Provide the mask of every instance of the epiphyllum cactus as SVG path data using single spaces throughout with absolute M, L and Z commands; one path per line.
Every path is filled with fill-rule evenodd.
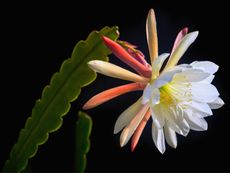
M 171 54 L 167 63 L 162 70 L 162 64 L 170 54 L 163 54 L 158 57 L 158 42 L 155 15 L 153 10 L 151 9 L 147 17 L 146 30 L 148 46 L 152 65 L 149 65 L 146 61 L 143 54 L 139 51 L 135 49 L 136 47 L 126 42 L 119 41 L 115 42 L 106 37 L 102 37 L 105 44 L 118 58 L 135 70 L 138 74 L 132 72 L 110 63 L 97 60 L 88 62 L 90 68 L 97 72 L 108 76 L 125 80 L 132 81 L 132 83 L 110 89 L 98 94 L 89 100 L 83 107 L 85 109 L 93 108 L 111 99 L 128 92 L 139 90 L 143 90 L 143 95 L 132 105 L 119 116 L 116 122 L 114 130 L 115 135 L 123 129 L 120 138 L 120 145 L 125 146 L 132 136 L 131 148 L 133 151 L 136 146 L 143 130 L 150 117 L 152 117 L 152 137 L 155 145 L 162 154 L 165 150 L 165 139 L 171 147 L 176 148 L 177 142 L 176 133 L 186 136 L 190 129 L 198 131 L 207 130 L 207 123 L 203 117 L 212 115 L 211 109 L 216 109 L 222 106 L 224 103 L 219 96 L 217 89 L 211 83 L 214 77 L 214 73 L 218 70 L 218 66 L 212 62 L 208 61 L 196 61 L 190 64 L 185 64 L 177 65 L 179 60 L 191 44 L 194 42 L 198 35 L 198 31 L 188 33 L 187 27 L 180 31 L 175 41 Z

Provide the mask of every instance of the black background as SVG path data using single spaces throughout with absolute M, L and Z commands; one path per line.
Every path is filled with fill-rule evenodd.
M 149 9 L 154 8 L 157 16 L 159 43 L 159 53 L 170 52 L 174 39 L 181 28 L 188 26 L 191 31 L 200 30 L 199 37 L 186 53 L 181 61 L 183 63 L 189 63 L 195 60 L 210 60 L 221 66 L 214 81 L 226 105 L 218 110 L 214 110 L 214 116 L 207 118 L 209 129 L 205 132 L 192 132 L 185 138 L 178 135 L 178 146 L 176 150 L 168 147 L 164 155 L 158 152 L 152 141 L 150 128 L 148 124 L 135 151 L 130 152 L 130 142 L 123 148 L 119 148 L 119 135 L 113 135 L 113 129 L 115 121 L 119 114 L 139 97 L 141 92 L 127 94 L 87 112 L 91 115 L 94 123 L 91 138 L 91 149 L 88 154 L 87 171 L 93 172 L 112 171 L 148 171 L 153 172 L 170 171 L 229 171 L 230 144 L 229 139 L 229 89 L 228 85 L 229 77 L 229 21 L 227 15 L 227 4 L 222 1 L 207 2 L 191 1 L 154 1 L 150 2 L 139 1 L 135 2 L 116 1 L 94 2 L 56 3 L 10 3 L 1 5 L 1 50 L 0 54 L 1 62 L 1 90 L 2 96 L 0 134 L 1 141 L 0 148 L 0 168 L 2 169 L 4 162 L 7 158 L 12 145 L 16 142 L 19 130 L 24 127 L 24 123 L 30 114 L 36 99 L 40 98 L 43 87 L 48 84 L 53 73 L 58 71 L 63 60 L 70 56 L 74 45 L 80 40 L 85 39 L 92 30 L 98 30 L 105 26 L 119 26 L 120 40 L 126 40 L 137 45 L 148 58 L 145 30 L 145 21 Z M 78 111 L 87 99 L 99 92 L 111 87 L 126 83 L 125 81 L 110 78 L 99 75 L 95 83 L 83 89 L 78 101 L 73 102 L 71 110 L 64 118 L 64 122 L 61 129 L 51 134 L 49 140 L 39 148 L 36 156 L 29 161 L 32 171 L 49 171 L 61 172 L 73 171 L 74 157 L 74 130 Z M 109 61 L 127 67 L 112 55 Z

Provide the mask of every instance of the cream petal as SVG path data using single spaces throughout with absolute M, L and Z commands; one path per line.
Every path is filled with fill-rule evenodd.
M 168 126 L 179 134 L 184 135 L 182 136 L 186 136 L 188 134 L 189 130 L 189 126 L 187 122 L 185 121 L 182 109 L 178 106 L 173 106 L 175 107 L 170 107 L 166 110 L 165 108 L 164 110 L 164 114 L 166 119 L 167 119 L 166 123 L 167 121 Z
M 182 121 L 183 119 L 183 111 L 179 105 L 180 104 L 172 106 L 171 105 L 168 109 L 168 112 L 170 116 L 171 116 L 174 121 Z
M 210 103 L 207 104 L 209 105 L 211 109 L 217 109 L 221 107 L 225 104 L 223 100 L 219 97 L 217 99 Z
M 94 70 L 94 71 L 105 75 L 108 76 L 125 80 L 139 82 L 147 82 L 148 80 L 148 79 L 138 75 L 120 67 L 115 65 L 108 62 L 106 62 L 98 60 L 95 60 L 88 62 L 89 67 Z
M 135 117 L 138 112 L 143 106 L 141 103 L 142 97 L 138 100 L 132 105 L 123 112 L 122 113 L 118 118 L 116 121 L 114 129 L 114 134 L 116 134 L 120 132 L 125 126 L 129 124 L 131 120 Z
M 207 130 L 208 126 L 207 122 L 202 118 L 200 118 L 198 114 L 191 111 L 187 111 L 189 110 L 185 111 L 185 118 L 189 125 L 192 130 L 199 131 L 203 131 Z
M 131 121 L 127 127 L 122 131 L 120 138 L 120 143 L 121 147 L 122 147 L 127 144 L 127 143 L 135 131 L 145 115 L 149 107 L 148 105 L 143 105 L 140 109 L 136 115 Z
M 178 81 L 179 82 L 198 82 L 203 80 L 210 76 L 210 74 L 209 73 L 205 73 L 199 70 L 189 69 L 185 70 L 183 72 L 175 74 L 175 75 L 173 79 L 174 80 Z
M 182 120 L 181 116 L 180 119 L 178 115 L 177 117 L 176 110 L 174 110 L 168 107 L 169 108 L 165 107 L 163 107 L 161 108 L 162 116 L 164 116 L 165 120 L 165 124 L 166 124 L 173 130 L 177 132 L 177 133 L 182 135 L 182 131 L 178 125 L 177 125 L 176 121 Z
M 183 135 L 182 131 L 178 125 L 173 121 L 167 121 L 168 126 L 174 131 L 181 135 Z
M 160 92 L 158 88 L 154 88 L 148 83 L 144 90 L 143 94 L 142 103 L 143 104 L 147 104 L 145 103 L 150 102 L 151 106 L 153 106 L 159 103 L 160 99 Z
M 176 122 L 181 131 L 181 135 L 186 136 L 188 135 L 190 129 L 189 125 L 185 119 L 181 120 L 183 121 L 178 121 Z
M 152 107 L 156 105 L 157 104 L 159 104 L 160 100 L 160 92 L 158 88 L 154 88 L 153 90 L 152 88 L 151 99 L 151 105 Z
M 190 45 L 194 42 L 197 37 L 199 32 L 197 31 L 193 32 L 192 32 L 188 34 L 184 37 L 183 38 L 180 42 L 176 49 L 174 50 L 169 59 L 166 65 L 165 69 L 168 69 L 176 65 L 180 59 L 186 51 Z
M 179 106 L 177 105 L 171 108 L 171 110 L 172 113 L 171 114 L 173 118 L 173 120 L 180 130 L 180 134 L 184 136 L 188 136 L 187 135 L 189 131 L 189 126 L 185 119 L 184 118 L 184 112 L 182 108 Z
M 215 86 L 211 84 L 205 83 L 193 83 L 192 82 L 191 87 L 192 98 L 196 101 L 209 103 L 214 101 L 215 100 L 216 100 L 219 95 L 219 94 Z
M 151 98 L 151 91 L 152 93 L 151 85 L 148 83 L 143 92 L 142 103 L 142 104 L 146 104 L 148 101 L 149 103 L 149 101 Z
M 175 69 L 168 71 L 161 74 L 154 82 L 152 86 L 152 87 L 157 88 L 159 88 L 163 86 L 172 81 L 173 78 L 175 74 L 179 73 L 180 71 L 181 73 L 181 69 Z
M 177 146 L 177 139 L 175 131 L 171 129 L 171 128 L 166 125 L 165 127 L 164 125 L 164 132 L 166 141 L 171 147 L 176 148 Z
M 183 104 L 187 105 L 186 106 L 195 111 L 199 111 L 209 115 L 213 115 L 212 111 L 207 103 L 194 101 L 189 102 Z
M 193 65 L 191 66 L 196 69 L 200 69 L 207 73 L 213 74 L 217 71 L 218 71 L 219 66 L 216 64 L 210 61 L 195 61 L 193 62 L 189 65 Z
M 157 128 L 153 123 L 152 126 L 152 137 L 155 145 L 162 154 L 164 153 L 166 149 L 165 146 L 165 142 L 163 128 Z
M 151 59 L 151 62 L 155 61 L 154 60 L 158 55 L 158 43 L 157 32 L 156 21 L 155 14 L 153 9 L 150 9 L 150 10 L 147 17 L 146 24 L 146 33 L 148 45 L 150 55 Z
M 160 105 L 156 105 L 156 106 L 150 108 L 151 112 L 152 119 L 155 126 L 159 128 L 162 128 L 164 126 L 165 122 L 164 118 L 162 114 L 161 107 Z
M 210 83 L 208 84 L 212 83 L 213 80 L 215 76 L 211 74 L 210 74 L 207 78 L 201 81 L 203 83 Z
M 170 54 L 166 53 L 165 53 L 163 54 L 162 54 L 155 59 L 152 65 L 152 75 L 156 77 L 160 75 L 159 74 L 161 68 L 163 64 L 166 59 Z

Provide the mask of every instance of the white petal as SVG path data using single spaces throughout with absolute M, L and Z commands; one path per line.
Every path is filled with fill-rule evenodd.
M 173 121 L 167 121 L 168 126 L 174 131 L 181 135 L 183 135 L 182 131 L 177 124 Z
M 151 114 L 154 125 L 158 127 L 158 128 L 162 128 L 163 127 L 165 123 L 164 118 L 162 114 L 161 107 L 160 105 L 156 105 L 158 106 L 151 107 Z
M 219 97 L 217 99 L 210 103 L 209 104 L 210 108 L 213 109 L 217 109 L 223 106 L 224 105 L 224 101 Z
M 213 74 L 218 70 L 219 66 L 214 63 L 210 61 L 195 61 L 191 63 L 192 67 L 196 69 L 200 69 L 204 71 L 205 72 L 212 74 Z
M 89 67 L 94 70 L 94 71 L 105 75 L 108 76 L 125 80 L 139 82 L 146 82 L 147 80 L 147 79 L 143 77 L 129 71 L 113 64 L 111 64 L 111 63 L 98 60 L 95 60 L 88 62 Z
M 202 131 L 207 130 L 208 126 L 207 122 L 202 118 L 201 119 L 197 113 L 193 113 L 192 111 L 186 111 L 185 114 L 185 118 L 189 125 L 192 130 L 198 131 Z
M 141 103 L 141 99 L 143 98 L 141 98 L 137 101 L 123 112 L 122 113 L 118 118 L 116 121 L 114 129 L 114 134 L 116 134 L 121 130 L 127 125 L 130 123 L 130 122 L 138 112 L 143 106 Z
M 154 88 L 153 90 L 152 88 L 151 99 L 151 105 L 152 107 L 156 105 L 157 104 L 159 104 L 160 100 L 160 92 L 158 88 Z
M 179 82 L 198 82 L 203 80 L 207 78 L 207 76 L 208 78 L 210 74 L 209 73 L 205 73 L 199 70 L 189 69 L 185 70 L 183 72 L 175 74 L 173 81 L 174 80 L 175 80 Z
M 191 109 L 195 111 L 199 111 L 205 113 L 209 115 L 212 115 L 212 111 L 207 103 L 202 102 L 190 101 L 192 102 L 188 102 L 184 104 L 186 105 Z
M 155 145 L 162 154 L 164 153 L 166 148 L 165 149 L 165 144 L 164 133 L 162 128 L 157 128 L 153 123 L 152 125 L 152 137 Z
M 179 127 L 181 131 L 181 135 L 186 136 L 188 135 L 186 134 L 188 134 L 190 129 L 189 125 L 185 119 L 181 120 L 183 121 L 176 121 L 176 122 Z
M 182 39 L 177 47 L 171 55 L 171 56 L 168 61 L 166 65 L 165 69 L 168 69 L 176 65 L 180 59 L 186 51 L 190 45 L 194 42 L 197 37 L 199 32 L 197 31 L 193 32 L 192 32 L 188 34 Z
M 177 146 L 177 139 L 175 131 L 174 131 L 169 127 L 167 125 L 165 126 L 164 127 L 164 132 L 166 141 L 171 147 L 176 148 Z
M 149 101 L 151 98 L 152 88 L 151 90 L 151 85 L 148 83 L 143 92 L 142 104 L 146 104 L 148 101 L 149 103 Z
M 148 105 L 146 105 L 142 106 L 142 107 L 137 114 L 132 120 L 129 124 L 122 132 L 120 138 L 120 143 L 121 147 L 122 147 L 127 144 L 127 143 L 140 123 L 147 111 L 149 107 Z
M 210 84 L 213 80 L 215 76 L 211 74 L 210 74 L 208 77 L 200 82 L 204 83 L 209 83 Z
M 179 134 L 184 135 L 182 136 L 187 136 L 187 135 L 189 132 L 189 126 L 185 119 L 184 120 L 183 110 L 179 107 L 181 106 L 175 105 L 177 106 L 171 106 L 168 110 L 168 121 L 167 121 L 169 125 L 169 127 L 170 127 Z
M 205 83 L 192 83 L 191 90 L 193 99 L 200 102 L 204 102 L 208 103 L 212 102 L 218 98 L 219 94 L 215 86 L 211 84 Z
M 181 72 L 181 69 L 173 69 L 171 70 L 163 73 L 154 81 L 153 86 L 155 88 L 159 88 L 172 81 L 173 78 L 175 74 Z
M 176 113 L 177 111 L 172 108 L 168 107 L 169 108 L 165 107 L 161 109 L 162 114 L 165 118 L 165 123 L 173 130 L 177 132 L 177 133 L 182 135 L 183 134 L 181 129 L 180 128 L 177 123 L 177 121 L 181 121 L 183 120 L 182 115 Z
M 153 61 L 158 55 L 158 41 L 157 34 L 156 21 L 155 14 L 153 9 L 150 9 L 150 10 L 147 17 L 146 24 L 146 33 L 148 45 L 150 55 L 151 59 L 151 62 L 153 62 Z
M 152 74 L 156 76 L 158 76 L 161 68 L 163 64 L 166 59 L 170 54 L 166 53 L 162 54 L 155 59 L 152 65 Z

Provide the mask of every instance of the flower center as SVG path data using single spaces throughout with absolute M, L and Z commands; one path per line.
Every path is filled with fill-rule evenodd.
M 184 83 L 170 82 L 159 89 L 160 91 L 160 100 L 162 103 L 170 105 L 171 104 L 181 102 L 183 101 L 190 102 L 192 101 L 191 84 L 192 83 Z
M 175 97 L 174 99 L 172 94 L 171 96 L 170 87 L 167 85 L 164 86 L 159 89 L 160 91 L 160 103 L 167 105 L 170 105 L 174 103 L 175 99 Z

